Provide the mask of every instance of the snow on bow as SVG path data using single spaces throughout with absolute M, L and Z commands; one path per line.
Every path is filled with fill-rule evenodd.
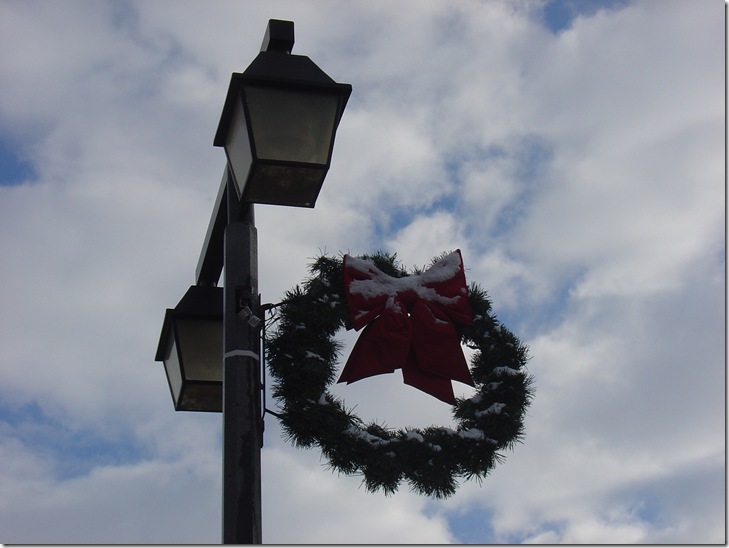
M 364 329 L 355 345 L 338 381 L 350 383 L 371 376 L 402 370 L 404 382 L 450 404 L 455 403 L 451 379 L 473 386 L 455 324 L 468 325 L 472 319 L 464 270 L 460 249 L 442 258 L 422 274 L 398 278 L 387 275 L 369 261 L 345 255 L 343 262 L 343 271 L 349 318 L 355 330 Z

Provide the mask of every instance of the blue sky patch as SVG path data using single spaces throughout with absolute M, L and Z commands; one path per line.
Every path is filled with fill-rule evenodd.
M 628 5 L 629 0 L 549 0 L 545 5 L 542 12 L 542 17 L 547 27 L 556 34 L 568 29 L 572 26 L 573 20 L 579 16 L 591 16 L 601 10 L 615 10 L 620 9 Z
M 72 430 L 43 411 L 39 405 L 33 403 L 18 407 L 0 405 L 0 430 L 5 438 L 15 438 L 35 454 L 43 456 L 54 463 L 54 473 L 60 479 L 66 479 L 87 474 L 91 469 L 104 466 L 133 462 L 143 458 L 143 452 L 132 436 L 116 433 L 113 438 L 106 439 L 95 431 Z
M 451 530 L 457 541 L 462 544 L 488 544 L 496 542 L 492 526 L 492 512 L 484 508 L 476 507 L 464 511 L 451 513 L 447 515 L 448 522 Z
M 30 164 L 22 159 L 12 147 L 7 142 L 0 139 L 0 186 L 10 186 L 20 184 L 33 178 L 34 173 Z

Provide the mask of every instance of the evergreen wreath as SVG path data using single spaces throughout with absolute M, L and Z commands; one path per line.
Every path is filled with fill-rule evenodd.
M 333 470 L 349 475 L 362 475 L 366 490 L 393 494 L 405 479 L 416 493 L 447 499 L 456 492 L 458 478 L 482 480 L 504 456 L 497 451 L 512 447 L 523 438 L 523 418 L 533 396 L 532 378 L 524 369 L 527 359 L 527 348 L 491 314 L 491 303 L 485 291 L 472 282 L 468 289 L 468 302 L 473 314 L 472 324 L 458 328 L 462 343 L 475 350 L 469 366 L 476 390 L 474 397 L 457 400 L 451 409 L 458 428 L 431 426 L 421 429 L 391 429 L 375 423 L 366 424 L 326 390 L 336 377 L 342 344 L 333 338 L 348 322 L 341 259 L 322 255 L 309 266 L 311 277 L 288 292 L 282 302 L 274 306 L 274 319 L 278 322 L 276 331 L 266 342 L 266 354 L 273 381 L 273 396 L 278 399 L 279 411 L 274 413 L 280 420 L 285 434 L 297 447 L 319 446 Z M 383 272 L 397 278 L 408 276 L 393 254 L 378 253 L 358 257 L 372 263 Z

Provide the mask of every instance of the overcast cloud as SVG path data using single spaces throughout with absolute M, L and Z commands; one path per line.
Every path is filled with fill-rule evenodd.
M 232 71 L 242 72 L 257 53 L 269 18 L 294 20 L 297 53 L 309 56 L 333 78 L 354 87 L 340 126 L 331 168 L 315 210 L 257 207 L 262 300 L 275 301 L 306 276 L 308 262 L 319 253 L 395 251 L 406 266 L 423 266 L 443 251 L 462 249 L 468 279 L 488 289 L 497 316 L 529 346 L 537 393 L 526 422 L 526 438 L 482 484 L 465 482 L 447 502 L 418 497 L 404 487 L 393 497 L 366 493 L 357 478 L 340 477 L 327 470 L 317 451 L 295 449 L 282 439 L 275 418 L 267 418 L 263 465 L 264 543 L 725 543 L 725 11 L 721 0 L 543 1 L 412 0 L 294 1 L 98 1 L 0 0 L 0 349 L 0 542 L 9 543 L 219 543 L 221 485 L 221 415 L 174 412 L 161 363 L 153 362 L 165 308 L 174 307 L 191 283 L 225 161 L 223 150 L 211 146 Z M 450 425 L 450 407 L 404 385 L 396 374 L 335 389 L 360 416 L 398 426 Z

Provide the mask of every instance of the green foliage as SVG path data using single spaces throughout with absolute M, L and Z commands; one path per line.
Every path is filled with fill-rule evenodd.
M 287 293 L 278 312 L 278 329 L 266 343 L 267 359 L 274 382 L 273 392 L 280 406 L 279 416 L 286 436 L 296 445 L 304 447 L 319 446 L 332 469 L 348 475 L 362 475 L 365 487 L 372 492 L 394 493 L 405 480 L 416 493 L 447 499 L 456 492 L 458 478 L 483 479 L 504 456 L 497 451 L 511 447 L 523 438 L 523 418 L 533 396 L 532 379 L 524 370 L 528 357 L 527 348 L 493 316 L 487 293 L 476 284 L 469 286 L 469 300 L 474 322 L 460 329 L 463 343 L 475 350 L 470 367 L 477 391 L 475 396 L 457 401 L 452 412 L 458 424 L 457 430 L 433 426 L 422 429 L 389 429 L 375 423 L 365 424 L 326 390 L 335 380 L 342 345 L 333 338 L 348 322 L 341 260 L 321 255 L 310 267 L 311 277 Z M 372 261 L 383 272 L 396 277 L 408 276 L 393 254 L 377 253 L 359 258 Z

